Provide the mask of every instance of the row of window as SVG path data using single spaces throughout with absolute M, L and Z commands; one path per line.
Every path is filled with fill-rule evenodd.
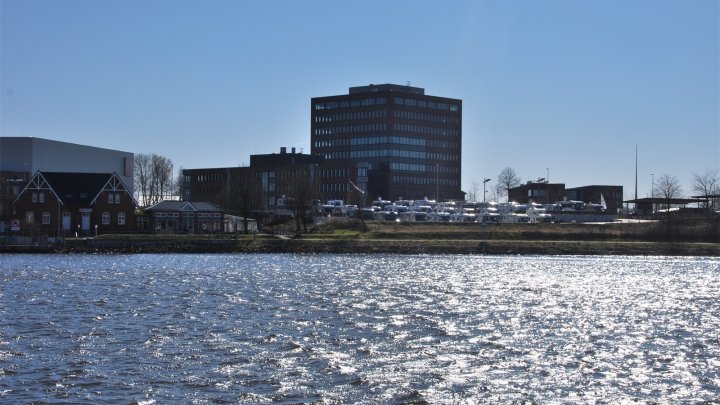
M 102 215 L 102 224 L 105 225 L 110 225 L 111 219 L 111 213 L 109 212 L 103 212 Z M 124 212 L 118 212 L 117 219 L 117 224 L 120 225 L 125 225 L 125 221 L 126 217 Z
M 349 125 L 321 128 L 317 128 L 313 131 L 315 135 L 333 135 L 362 132 L 386 131 L 387 125 L 383 123 L 374 123 L 372 124 Z M 398 123 L 393 123 L 393 130 L 407 132 L 444 136 L 458 136 L 460 132 L 456 129 L 441 128 Z
M 434 135 L 451 136 L 459 136 L 459 131 L 455 129 L 451 129 L 431 127 L 426 126 L 395 123 L 393 126 L 393 130 L 400 131 L 418 133 Z
M 452 186 L 456 186 L 460 183 L 456 179 L 436 178 L 432 177 L 401 176 L 393 176 L 393 182 L 396 183 L 420 185 L 435 185 Z
M 179 218 L 179 212 L 155 212 L 154 215 L 155 218 Z M 197 213 L 196 216 L 201 219 L 208 219 L 213 218 L 215 219 L 223 217 L 221 213 Z M 191 218 L 194 213 L 184 212 L 183 214 L 183 218 Z
M 217 173 L 212 173 L 200 175 L 197 175 L 197 182 L 206 182 L 219 181 L 223 180 L 223 178 L 222 173 L 219 173 L 215 172 Z
M 346 182 L 344 183 L 324 184 L 320 184 L 319 187 L 321 192 L 344 192 L 348 191 L 348 183 Z
M 453 166 L 428 165 L 394 162 L 390 164 L 390 169 L 394 171 L 411 171 L 433 173 L 453 174 L 457 174 L 459 170 L 457 166 Z
M 41 192 L 39 193 L 33 192 L 31 196 L 32 203 L 45 203 L 45 193 Z M 121 198 L 119 193 L 114 194 L 110 193 L 108 196 L 108 204 L 120 204 Z
M 338 121 L 355 120 L 360 120 L 378 118 L 384 118 L 387 116 L 387 112 L 384 110 L 374 110 L 370 111 L 360 111 L 340 113 L 329 114 L 321 115 L 316 115 L 313 120 L 318 123 Z
M 450 141 L 441 141 L 418 138 L 397 136 L 377 136 L 373 137 L 364 137 L 337 139 L 318 141 L 314 142 L 314 147 L 319 148 L 325 147 L 354 146 L 385 144 L 396 144 L 426 147 L 449 148 L 456 149 L 460 146 L 458 142 Z
M 394 103 L 398 105 L 403 105 L 412 107 L 416 107 L 434 109 L 457 112 L 459 109 L 458 105 L 454 104 L 450 104 L 425 100 L 420 100 L 408 98 L 398 97 L 394 97 Z
M 351 112 L 317 115 L 314 118 L 314 122 L 319 123 L 354 120 L 363 120 L 381 118 L 387 117 L 387 111 L 383 110 L 373 110 L 371 111 L 355 111 Z M 456 116 L 450 116 L 416 112 L 412 111 L 397 110 L 393 113 L 394 117 L 402 119 L 427 121 L 436 123 L 453 124 L 459 124 L 460 119 Z
M 375 123 L 371 124 L 350 125 L 333 127 L 321 128 L 315 128 L 315 135 L 329 135 L 347 133 L 365 132 L 376 131 L 382 131 L 386 130 L 386 124 L 382 123 Z
M 108 193 L 108 204 L 114 204 L 112 203 L 119 204 L 120 204 L 120 198 L 121 198 L 119 193 L 114 194 L 110 193 L 109 195 Z
M 319 170 L 319 177 L 322 178 L 327 178 L 340 177 L 347 178 L 349 174 L 349 173 L 348 169 L 321 169 L 323 170 Z
M 396 110 L 394 113 L 394 117 L 403 119 L 416 120 L 428 121 L 438 123 L 442 123 L 459 124 L 459 118 L 455 116 L 438 115 L 434 114 L 422 113 L 411 111 Z
M 458 155 L 451 154 L 435 153 L 428 152 L 397 149 L 379 149 L 377 150 L 340 151 L 334 152 L 329 152 L 324 154 L 325 159 L 345 159 L 349 158 L 353 159 L 370 158 L 395 157 L 430 160 L 455 161 L 458 161 Z
M 33 224 L 35 221 L 35 213 L 32 211 L 27 211 L 25 214 L 25 223 L 28 224 Z M 51 213 L 48 211 L 44 211 L 41 218 L 42 222 L 40 222 L 44 225 L 49 225 L 50 223 L 51 217 Z
M 42 193 L 33 192 L 32 195 L 32 202 L 35 203 L 44 203 L 45 201 L 45 193 L 40 192 Z
M 42 225 L 49 225 L 51 222 L 51 211 L 43 211 L 42 214 L 41 221 Z M 103 225 L 110 225 L 111 221 L 111 212 L 103 212 L 101 215 L 101 221 Z M 117 225 L 126 225 L 126 216 L 125 212 L 117 212 Z M 35 216 L 33 211 L 27 211 L 25 217 L 25 221 L 27 224 L 31 224 L 35 222 Z
M 364 106 L 381 105 L 386 104 L 387 101 L 385 97 L 378 97 L 376 98 L 368 98 L 348 100 L 337 101 L 321 102 L 315 104 L 315 110 L 327 110 L 340 108 L 357 107 Z

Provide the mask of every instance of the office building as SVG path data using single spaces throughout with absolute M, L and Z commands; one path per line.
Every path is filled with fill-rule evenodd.
M 564 199 L 565 195 L 565 183 L 549 183 L 542 181 L 538 182 L 528 181 L 527 183 L 510 189 L 508 192 L 508 201 L 513 201 L 522 204 L 526 204 L 531 202 L 543 204 L 550 204 Z
M 249 204 L 254 211 L 270 211 L 285 208 L 285 199 L 289 196 L 294 195 L 299 185 L 306 185 L 316 197 L 318 187 L 317 176 L 323 161 L 323 157 L 299 153 L 293 147 L 289 151 L 283 146 L 279 153 L 250 155 L 250 167 L 239 167 L 188 169 L 183 170 L 183 188 L 182 197 L 184 201 L 208 201 L 219 205 L 233 212 L 242 212 L 248 209 L 243 206 Z
M 348 94 L 311 98 L 311 154 L 322 156 L 324 161 L 319 174 L 319 190 L 325 198 L 345 199 L 353 184 L 366 191 L 370 199 L 381 198 L 390 200 L 427 198 L 444 200 L 465 198 L 461 187 L 462 100 L 426 95 L 423 88 L 390 84 L 372 85 L 351 87 Z
M 569 188 L 566 191 L 566 196 L 568 200 L 582 201 L 587 203 L 600 204 L 604 203 L 608 213 L 618 214 L 622 210 L 623 198 L 623 186 L 601 185 L 590 185 L 581 187 Z

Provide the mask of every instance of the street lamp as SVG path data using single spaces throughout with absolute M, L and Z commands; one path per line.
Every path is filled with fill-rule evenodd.
M 483 202 L 486 202 L 486 183 L 492 180 L 489 178 L 485 178 L 483 181 Z

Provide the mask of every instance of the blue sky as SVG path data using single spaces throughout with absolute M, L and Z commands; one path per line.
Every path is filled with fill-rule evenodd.
M 486 177 L 494 179 L 505 166 L 513 167 L 524 181 L 544 177 L 549 167 L 551 182 L 563 182 L 569 187 L 596 184 L 624 185 L 626 199 L 634 196 L 635 144 L 639 147 L 638 193 L 641 198 L 650 193 L 651 173 L 677 176 L 689 195 L 691 174 L 720 167 L 720 2 L 713 0 L 673 1 L 385 1 L 188 1 L 0 0 L 0 135 L 5 136 L 32 136 L 134 152 L 163 154 L 184 168 L 235 166 L 249 163 L 249 154 L 278 152 L 282 145 L 310 150 L 310 97 L 345 94 L 349 87 L 377 83 L 406 84 L 426 88 L 426 94 L 463 99 L 463 190 Z

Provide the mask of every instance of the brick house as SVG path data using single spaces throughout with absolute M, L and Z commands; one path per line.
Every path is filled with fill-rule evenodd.
M 13 202 L 11 217 L 11 231 L 19 231 L 24 234 L 44 236 L 74 236 L 76 232 L 81 235 L 134 232 L 136 228 L 135 217 L 136 201 L 121 179 L 117 174 L 43 172 L 37 171 Z
M 244 229 L 235 229 L 242 226 L 242 218 L 234 216 L 228 214 L 225 209 L 215 204 L 207 202 L 173 201 L 164 201 L 143 209 L 149 215 L 150 229 L 157 232 L 184 233 L 214 233 L 239 231 Z M 257 229 L 255 221 L 250 219 L 248 229 Z

